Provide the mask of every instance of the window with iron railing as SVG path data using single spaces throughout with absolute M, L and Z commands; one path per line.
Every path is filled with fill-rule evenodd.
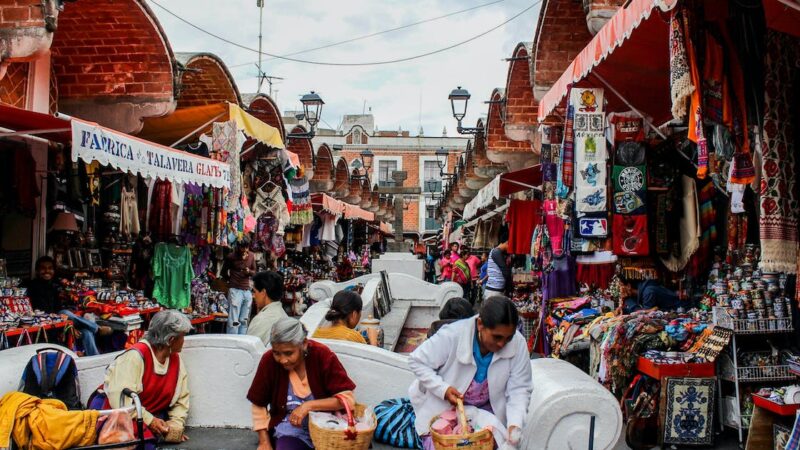
M 378 161 L 378 185 L 382 187 L 389 187 L 394 186 L 394 182 L 392 178 L 392 175 L 394 171 L 398 170 L 398 166 L 397 161 L 390 160 L 386 161 Z

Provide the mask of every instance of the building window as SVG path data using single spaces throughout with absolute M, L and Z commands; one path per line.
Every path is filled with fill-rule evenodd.
M 425 215 L 425 230 L 435 230 L 441 227 L 441 223 L 437 220 L 436 215 L 436 205 L 427 205 Z
M 361 132 L 359 129 L 355 129 L 353 132 L 353 143 L 358 144 L 360 144 L 362 139 L 361 136 Z
M 391 160 L 382 160 L 378 162 L 378 184 L 383 187 L 388 186 L 394 186 L 394 182 L 392 178 L 393 172 L 397 170 L 398 166 L 397 161 Z
M 440 175 L 440 170 L 437 161 L 424 161 L 423 172 L 423 192 L 442 192 L 442 181 Z

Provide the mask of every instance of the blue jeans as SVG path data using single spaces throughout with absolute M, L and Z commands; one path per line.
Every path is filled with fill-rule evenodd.
M 73 326 L 81 333 L 81 339 L 85 355 L 90 356 L 98 355 L 100 353 L 97 347 L 95 339 L 95 335 L 100 327 L 95 322 L 76 315 L 72 312 L 68 310 L 62 310 L 58 313 L 66 315 L 73 322 Z
M 230 288 L 228 295 L 228 309 L 227 334 L 238 334 L 243 335 L 247 333 L 248 325 L 252 302 L 252 292 L 249 290 L 245 290 Z

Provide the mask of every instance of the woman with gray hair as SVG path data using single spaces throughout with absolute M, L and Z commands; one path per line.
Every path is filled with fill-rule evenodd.
M 302 323 L 295 318 L 285 317 L 276 322 L 271 331 L 271 348 L 262 357 L 247 397 L 252 404 L 253 424 L 259 438 L 258 450 L 306 450 L 314 448 L 309 435 L 307 415 L 312 411 L 335 411 L 343 408 L 343 402 L 347 402 L 352 409 L 355 402 L 353 392 L 355 385 L 334 353 L 325 345 L 307 339 L 307 331 Z
M 176 310 L 163 310 L 154 315 L 144 338 L 116 358 L 107 369 L 104 383 L 89 399 L 89 408 L 94 409 L 118 408 L 124 406 L 120 404 L 120 393 L 126 388 L 137 393 L 143 406 L 143 419 L 147 427 L 144 437 L 150 437 L 154 435 L 167 442 L 182 442 L 188 439 L 183 433 L 189 405 L 188 375 L 179 354 L 183 348 L 184 338 L 193 328 L 187 316 Z M 151 443 L 148 448 L 156 448 Z

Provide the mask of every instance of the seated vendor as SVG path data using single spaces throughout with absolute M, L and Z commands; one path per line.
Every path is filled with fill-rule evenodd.
M 313 338 L 342 340 L 365 344 L 367 343 L 364 337 L 355 329 L 360 322 L 363 303 L 359 294 L 353 291 L 339 291 L 334 296 L 329 310 L 326 314 L 325 319 L 331 323 L 331 326 L 319 327 L 314 333 Z M 370 345 L 377 345 L 377 334 L 374 342 Z
M 483 301 L 478 316 L 450 324 L 442 328 L 418 347 L 409 357 L 409 366 L 416 377 L 409 390 L 410 398 L 416 414 L 415 427 L 421 438 L 425 450 L 434 449 L 429 429 L 432 419 L 461 401 L 466 405 L 471 405 L 492 413 L 501 424 L 507 428 L 507 438 L 512 445 L 518 445 L 532 391 L 532 380 L 530 359 L 525 339 L 517 330 L 519 318 L 515 305 L 507 297 L 493 296 Z
M 475 313 L 472 304 L 462 297 L 456 297 L 448 300 L 439 313 L 439 320 L 435 321 L 432 323 L 428 332 L 428 339 L 439 330 L 443 326 L 456 321 L 472 317 Z
M 307 339 L 307 331 L 302 323 L 296 319 L 287 317 L 280 320 L 275 324 L 271 332 L 272 349 L 266 352 L 261 359 L 247 397 L 252 404 L 253 426 L 259 437 L 258 450 L 306 450 L 314 448 L 308 429 L 308 414 L 312 411 L 336 411 L 343 408 L 342 401 L 346 401 L 352 409 L 355 403 L 353 392 L 356 386 L 350 378 L 336 355 L 325 345 Z
M 36 262 L 36 274 L 35 278 L 26 283 L 27 293 L 33 308 L 48 314 L 64 314 L 73 322 L 75 329 L 81 333 L 81 340 L 85 355 L 89 356 L 98 355 L 99 351 L 96 344 L 95 335 L 103 336 L 112 334 L 112 329 L 107 326 L 99 326 L 93 321 L 77 315 L 73 312 L 64 308 L 59 297 L 59 287 L 55 279 L 55 264 L 53 258 L 46 256 L 42 256 Z
M 182 442 L 188 439 L 183 433 L 189 409 L 188 373 L 179 354 L 184 346 L 184 337 L 193 329 L 187 316 L 175 310 L 163 310 L 154 315 L 144 338 L 115 359 L 107 369 L 103 386 L 89 398 L 89 408 L 94 409 L 120 408 L 120 393 L 127 388 L 137 393 L 142 404 L 144 422 L 147 426 L 145 437 L 156 435 L 167 442 Z
M 636 280 L 620 279 L 620 298 L 623 302 L 622 310 L 626 315 L 639 310 L 656 308 L 663 311 L 674 311 L 680 308 L 685 310 L 691 307 L 691 303 L 680 299 L 677 293 L 663 286 L 656 280 L 647 280 L 639 282 Z
M 265 346 L 270 345 L 270 335 L 273 325 L 279 320 L 288 316 L 283 308 L 281 300 L 284 295 L 283 277 L 280 273 L 272 271 L 258 272 L 253 278 L 253 298 L 256 304 L 258 313 L 250 322 L 247 332 L 248 335 L 255 336 L 261 339 Z

